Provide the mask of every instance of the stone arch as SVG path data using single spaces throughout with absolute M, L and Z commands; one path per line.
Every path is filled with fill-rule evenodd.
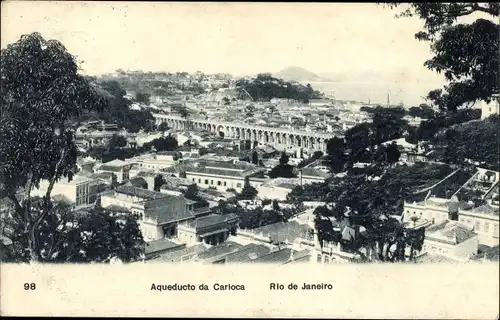
M 218 135 L 222 137 L 225 137 L 227 130 L 225 130 L 226 128 L 222 125 L 218 125 L 215 130 Z M 215 125 L 214 126 L 215 128 Z

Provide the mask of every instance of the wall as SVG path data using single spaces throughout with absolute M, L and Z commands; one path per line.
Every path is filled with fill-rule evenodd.
M 178 226 L 177 231 L 177 239 L 188 246 L 194 245 L 198 242 L 197 239 L 194 229 L 189 227 L 183 226 Z
M 115 205 L 125 207 L 129 209 L 131 209 L 134 203 L 142 200 L 141 198 L 128 196 L 121 194 L 116 193 L 113 195 L 102 195 L 101 198 L 101 206 L 105 208 L 111 205 Z
M 291 190 L 286 188 L 275 187 L 259 186 L 261 187 L 257 188 L 258 192 L 258 197 L 262 199 L 266 199 L 275 200 L 273 199 L 284 201 Z
M 244 177 L 232 177 L 212 176 L 190 172 L 186 172 L 186 179 L 192 181 L 198 185 L 198 186 L 203 188 L 207 188 L 211 186 L 215 188 L 220 191 L 225 191 L 229 188 L 232 188 L 239 192 L 243 188 L 244 182 Z
M 142 221 L 139 221 L 139 224 L 141 232 L 145 241 L 152 241 L 162 239 L 164 238 L 164 235 L 162 227 Z
M 488 215 L 470 212 L 464 211 L 459 211 L 459 221 L 471 227 L 474 227 L 474 231 L 478 234 L 480 243 L 487 245 L 494 246 L 499 244 L 499 216 Z

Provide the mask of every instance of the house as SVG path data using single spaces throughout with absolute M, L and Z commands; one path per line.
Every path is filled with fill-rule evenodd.
M 192 260 L 198 262 L 204 263 L 205 264 L 216 263 L 222 259 L 229 254 L 236 252 L 242 247 L 242 245 L 232 241 L 227 241 L 211 247 L 204 251 L 197 254 Z
M 304 167 L 299 170 L 299 180 L 300 185 L 303 185 L 313 183 L 322 183 L 326 181 L 333 176 L 332 174 L 312 167 Z
M 134 177 L 127 181 L 124 185 L 129 186 L 137 187 L 139 188 L 148 189 L 148 183 L 144 178 L 140 177 Z
M 309 99 L 309 106 L 319 107 L 326 106 L 333 106 L 334 101 L 333 100 L 325 99 Z
M 64 202 L 71 205 L 76 210 L 93 206 L 96 203 L 99 190 L 99 181 L 90 177 L 80 175 L 76 175 L 71 180 L 68 178 L 60 180 L 54 184 L 51 194 L 53 199 Z M 32 196 L 44 196 L 49 186 L 49 181 L 43 180 L 39 183 L 39 188 L 34 188 L 32 192 Z
M 243 246 L 228 254 L 221 256 L 217 259 L 213 259 L 213 263 L 247 263 L 270 253 L 271 247 L 259 244 L 251 243 L 250 244 Z
M 429 221 L 433 224 L 437 224 L 449 220 L 456 220 L 469 227 L 474 227 L 473 231 L 478 234 L 479 243 L 492 246 L 499 244 L 499 218 L 498 195 L 499 191 L 498 173 L 488 170 L 478 168 L 478 170 L 469 180 L 456 191 L 450 199 L 436 197 L 429 194 L 423 201 L 410 203 L 404 202 L 403 222 L 411 221 L 412 217 L 416 216 L 417 218 Z
M 141 231 L 145 240 L 147 241 L 158 240 L 164 238 L 171 238 L 177 236 L 177 226 L 180 223 L 195 219 L 192 212 L 188 210 L 185 197 L 166 195 L 160 198 L 134 203 L 131 208 L 132 214 L 137 216 Z
M 125 161 L 119 160 L 120 159 L 116 159 L 111 161 L 104 163 L 97 167 L 98 168 L 94 171 L 97 173 L 101 173 L 106 172 L 115 174 L 118 183 L 129 179 L 129 174 L 131 166 L 131 164 Z
M 245 178 L 262 175 L 265 169 L 245 162 L 234 161 L 230 162 L 204 160 L 200 160 L 190 165 L 186 169 L 186 178 L 192 181 L 201 187 L 209 188 L 210 187 L 221 191 L 225 191 L 228 189 L 233 189 L 240 192 L 244 185 Z
M 429 254 L 435 254 L 442 255 L 455 260 L 468 260 L 478 253 L 478 247 L 479 243 L 478 236 L 473 230 L 473 228 L 467 226 L 457 221 L 451 221 L 447 220 L 429 227 L 425 230 L 425 238 L 422 250 Z
M 181 249 L 185 248 L 185 244 L 181 244 L 173 242 L 167 239 L 161 239 L 157 240 L 151 241 L 145 243 L 145 255 L 147 260 L 155 258 L 164 253 L 170 252 Z
M 207 244 L 216 245 L 223 242 L 231 235 L 236 235 L 239 219 L 237 215 L 233 214 L 221 215 L 211 214 L 206 216 L 197 218 L 193 221 L 191 220 L 179 225 L 177 229 L 177 236 L 180 241 L 188 245 L 192 245 L 198 243 L 203 242 Z

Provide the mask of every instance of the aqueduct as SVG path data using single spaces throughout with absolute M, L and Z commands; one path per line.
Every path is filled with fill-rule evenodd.
M 176 116 L 161 114 L 153 114 L 157 124 L 166 123 L 171 128 L 179 130 L 193 129 L 196 130 L 205 130 L 209 132 L 219 134 L 225 137 L 243 140 L 257 141 L 263 144 L 269 144 L 278 147 L 300 147 L 311 150 L 317 150 L 325 152 L 327 141 L 336 135 L 330 134 L 292 130 L 284 128 L 276 128 L 229 122 L 221 122 L 213 120 L 193 119 L 188 119 Z

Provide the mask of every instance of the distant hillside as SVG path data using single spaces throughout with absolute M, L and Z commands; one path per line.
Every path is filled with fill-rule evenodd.
M 223 102 L 225 97 L 228 101 L 245 100 L 250 100 L 253 98 L 252 97 L 248 95 L 245 91 L 240 88 L 221 88 L 216 91 L 208 93 L 204 98 L 205 101 L 219 102 Z
M 288 82 L 282 79 L 276 78 L 270 74 L 260 74 L 253 80 L 241 79 L 236 83 L 236 87 L 241 89 L 250 95 L 254 101 L 269 101 L 274 98 L 280 98 L 296 100 L 306 103 L 311 99 L 315 99 L 323 97 L 321 93 L 313 89 L 311 85 L 304 85 L 297 83 Z
M 287 81 L 299 81 L 297 82 L 306 81 L 322 81 L 321 77 L 314 73 L 305 69 L 298 67 L 294 66 L 290 66 L 272 75 L 276 77 L 283 79 Z

